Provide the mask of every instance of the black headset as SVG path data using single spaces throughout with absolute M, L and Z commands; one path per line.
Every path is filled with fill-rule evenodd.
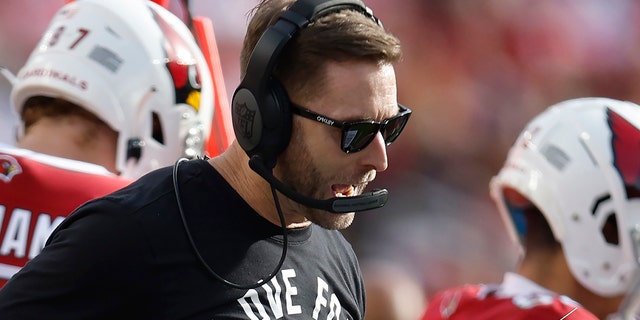
M 351 9 L 361 12 L 378 24 L 382 25 L 367 6 L 361 0 L 298 0 L 286 11 L 279 18 L 276 23 L 271 26 L 266 30 L 258 41 L 250 56 L 245 75 L 235 92 L 232 99 L 232 116 L 234 132 L 240 145 L 251 158 L 255 155 L 259 156 L 268 168 L 274 168 L 277 156 L 288 146 L 291 135 L 292 117 L 290 107 L 290 101 L 286 91 L 282 84 L 272 76 L 272 72 L 284 47 L 297 33 L 311 22 L 329 12 L 345 9 Z

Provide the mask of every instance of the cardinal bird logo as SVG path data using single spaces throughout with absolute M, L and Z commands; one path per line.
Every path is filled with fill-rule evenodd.
M 6 155 L 0 155 L 0 179 L 6 183 L 10 182 L 14 176 L 21 173 L 22 169 L 20 165 L 16 159 L 10 156 Z
M 623 117 L 607 107 L 607 113 L 608 123 L 612 133 L 611 140 L 613 155 L 613 159 L 614 165 L 624 181 L 627 197 L 630 198 L 640 197 L 640 130 L 629 122 Z
M 156 21 L 165 35 L 166 40 L 163 44 L 167 57 L 166 66 L 172 78 L 174 85 L 176 103 L 180 103 L 190 105 L 197 113 L 200 108 L 200 98 L 201 94 L 200 71 L 198 67 L 196 58 L 186 41 L 180 36 L 176 30 L 163 19 L 159 17 L 157 13 L 153 12 Z

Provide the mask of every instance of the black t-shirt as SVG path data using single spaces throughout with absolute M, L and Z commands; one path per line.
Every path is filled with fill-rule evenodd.
M 209 268 L 226 280 L 243 285 L 256 283 L 273 272 L 281 257 L 283 246 L 282 229 L 259 216 L 208 163 L 200 159 L 181 163 L 178 172 L 181 212 L 178 208 L 172 176 L 172 166 L 150 173 L 124 189 L 87 203 L 76 210 L 54 231 L 43 251 L 14 276 L 0 292 L 0 319 L 313 319 L 362 319 L 364 312 L 364 290 L 360 270 L 352 248 L 339 231 L 323 229 L 315 225 L 302 229 L 288 230 L 288 252 L 283 265 L 272 280 L 254 289 L 236 289 L 224 284 L 209 272 Z M 205 262 L 199 261 L 194 246 Z

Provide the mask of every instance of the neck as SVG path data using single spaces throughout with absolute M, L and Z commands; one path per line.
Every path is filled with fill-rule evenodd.
M 566 259 L 561 249 L 553 250 L 533 252 L 527 252 L 523 261 L 519 268 L 518 273 L 546 288 L 557 293 L 565 295 L 575 300 L 595 315 L 600 319 L 606 319 L 607 315 L 616 312 L 623 298 L 622 296 L 606 298 L 598 295 L 583 287 L 576 279 L 571 272 L 567 264 Z
M 260 215 L 272 223 L 279 226 L 281 225 L 280 219 L 277 211 L 270 184 L 250 168 L 248 164 L 249 158 L 236 141 L 224 153 L 219 156 L 210 159 L 209 162 L 253 209 Z M 305 219 L 299 222 L 291 215 L 285 213 L 290 211 L 287 204 L 292 201 L 278 192 L 278 199 L 284 212 L 285 220 L 287 224 L 287 228 L 297 228 L 307 226 L 311 223 Z
M 115 162 L 117 141 L 117 133 L 105 125 L 101 126 L 80 116 L 73 115 L 54 118 L 43 117 L 29 127 L 24 136 L 17 143 L 18 147 L 49 155 L 101 165 L 111 172 L 117 173 Z

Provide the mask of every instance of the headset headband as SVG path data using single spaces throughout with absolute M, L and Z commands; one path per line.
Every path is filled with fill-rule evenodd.
M 326 14 L 333 11 L 338 11 L 342 9 L 355 9 L 361 12 L 378 24 L 381 25 L 380 21 L 373 14 L 371 9 L 365 6 L 363 2 L 359 0 L 298 0 L 290 8 L 281 15 L 277 22 L 266 30 L 257 43 L 250 57 L 246 73 L 241 86 L 248 88 L 255 92 L 260 92 L 264 87 L 271 75 L 273 69 L 281 52 L 285 46 L 294 36 L 299 31 L 313 21 Z

